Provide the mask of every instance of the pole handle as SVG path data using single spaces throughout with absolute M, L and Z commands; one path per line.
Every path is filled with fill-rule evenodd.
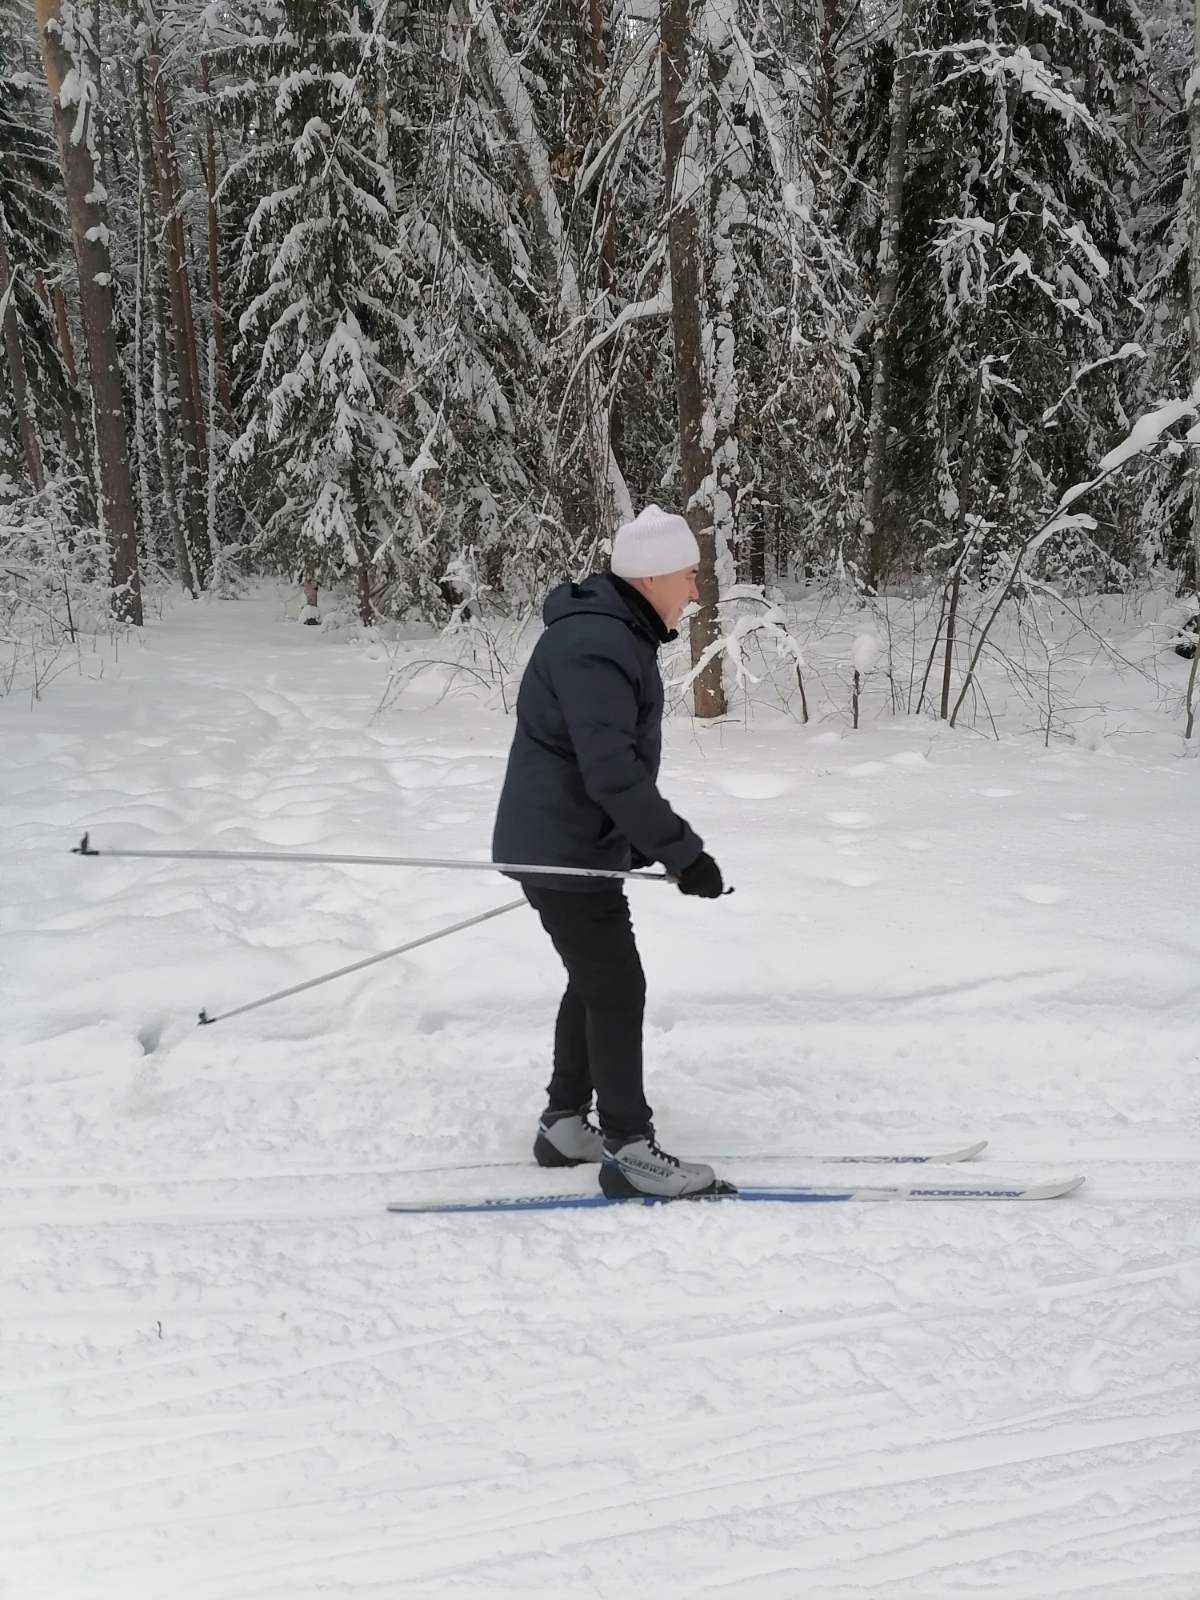
M 277 862 L 287 864 L 329 864 L 469 870 L 538 876 L 578 877 L 670 883 L 675 881 L 669 874 L 533 864 L 496 863 L 483 861 L 275 851 L 224 851 L 194 850 L 97 849 L 89 845 L 89 835 L 85 833 L 81 842 L 71 853 L 91 857 L 152 859 Z

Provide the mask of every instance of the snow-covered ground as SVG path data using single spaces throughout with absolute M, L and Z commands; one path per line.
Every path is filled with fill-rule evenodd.
M 330 1596 L 736 1596 L 740 1600 L 1054 1600 L 1055 1596 L 1195 1600 L 1200 1586 L 1200 762 L 1182 759 L 1178 727 L 1149 706 L 1091 749 L 878 718 L 854 736 L 829 717 L 803 728 L 776 712 L 704 729 L 678 718 L 669 729 L 663 788 L 706 838 L 738 892 L 709 904 L 649 884 L 631 892 L 649 980 L 648 1079 L 663 1142 L 685 1154 L 867 1148 L 987 1136 L 982 1173 L 1087 1173 L 1080 1195 L 1040 1205 L 671 1208 L 538 1216 L 419 1218 L 386 1214 L 388 1198 L 546 1187 L 535 1172 L 419 1172 L 457 1160 L 518 1160 L 532 1139 L 560 979 L 544 935 L 523 908 L 366 973 L 204 1029 L 195 1014 L 221 1011 L 513 898 L 503 879 L 438 871 L 77 859 L 68 852 L 85 828 L 103 845 L 485 856 L 511 725 L 467 695 L 435 696 L 429 674 L 377 718 L 387 665 L 353 639 L 295 626 L 269 590 L 245 601 L 175 606 L 99 676 L 58 678 L 41 703 L 0 702 L 0 1506 L 0 1593 L 8 1600 L 322 1600 Z

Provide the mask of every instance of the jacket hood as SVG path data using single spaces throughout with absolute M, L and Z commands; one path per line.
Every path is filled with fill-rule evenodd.
M 569 582 L 557 586 L 548 593 L 543 608 L 543 620 L 547 627 L 572 615 L 605 615 L 614 617 L 644 634 L 657 646 L 663 637 L 674 638 L 674 633 L 658 632 L 649 618 L 639 614 L 639 609 L 629 603 L 608 574 L 601 573 L 590 576 L 577 583 Z
M 569 616 L 584 614 L 599 614 L 612 616 L 627 623 L 633 620 L 631 611 L 605 574 L 594 574 L 577 583 L 569 582 L 558 585 L 548 593 L 543 608 L 543 621 L 548 626 Z

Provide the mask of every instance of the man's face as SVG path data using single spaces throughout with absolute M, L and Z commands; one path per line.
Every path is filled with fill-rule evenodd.
M 650 601 L 668 629 L 674 629 L 688 606 L 699 600 L 696 582 L 698 568 L 693 567 L 676 572 L 641 580 L 637 585 Z

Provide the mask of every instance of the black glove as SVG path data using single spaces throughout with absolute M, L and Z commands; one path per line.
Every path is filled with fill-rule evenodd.
M 635 846 L 631 846 L 631 871 L 640 871 L 648 868 L 654 864 L 653 858 L 647 856 Z
M 708 853 L 703 852 L 680 873 L 677 880 L 680 891 L 686 895 L 708 898 L 719 898 L 725 890 L 719 866 Z

